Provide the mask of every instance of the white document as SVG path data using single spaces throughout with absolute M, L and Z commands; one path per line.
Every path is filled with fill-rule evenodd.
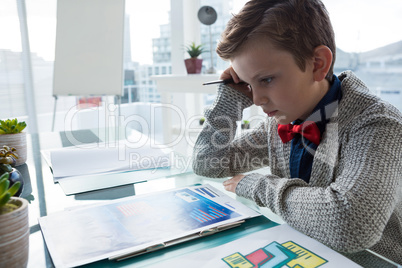
M 318 267 L 322 268 L 355 267 L 362 267 L 333 250 L 313 239 L 303 234 L 292 228 L 288 224 L 284 224 L 260 231 L 220 246 L 182 256 L 157 264 L 151 267 L 185 267 L 244 268 L 258 267 L 265 268 L 295 267 L 312 268 Z
M 39 218 L 39 223 L 55 267 L 73 267 L 108 258 L 113 259 L 118 259 L 173 245 L 189 239 L 193 239 L 221 230 L 225 227 L 236 226 L 245 219 L 260 216 L 260 214 L 226 195 L 211 186 L 205 185 L 182 188 L 125 198 L 108 202 L 60 212 Z
M 120 171 L 141 170 L 168 167 L 170 166 L 170 151 L 151 147 L 148 143 L 137 147 L 131 147 L 124 143 L 110 144 L 96 143 L 78 147 L 69 147 L 51 150 L 50 153 L 50 161 L 52 166 L 53 174 L 55 178 L 112 172 Z

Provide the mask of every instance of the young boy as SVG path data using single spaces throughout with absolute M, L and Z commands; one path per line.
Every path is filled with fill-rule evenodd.
M 296 229 L 340 252 L 353 253 L 369 249 L 402 265 L 402 134 L 402 117 L 399 111 L 370 93 L 362 81 L 349 71 L 341 73 L 338 77 L 333 74 L 335 47 L 333 30 L 325 6 L 318 0 L 251 0 L 229 22 L 216 51 L 220 57 L 231 62 L 231 66 L 221 75 L 221 79 L 233 79 L 234 83 L 220 86 L 214 104 L 205 112 L 206 121 L 194 149 L 194 173 L 210 177 L 233 177 L 224 182 L 225 189 L 255 201 L 258 205 L 267 207 Z M 236 122 L 241 120 L 242 111 L 253 104 L 260 106 L 267 115 L 266 121 L 235 140 Z M 272 174 L 243 173 L 269 165 Z

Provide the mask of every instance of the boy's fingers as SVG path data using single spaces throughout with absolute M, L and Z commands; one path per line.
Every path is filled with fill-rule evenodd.
M 222 74 L 221 73 L 220 79 L 224 80 L 232 78 L 236 84 L 240 82 L 240 80 L 238 76 L 235 71 L 234 71 L 232 67 L 227 68 Z
M 231 66 L 230 70 L 230 74 L 236 84 L 240 82 L 240 80 L 237 74 L 233 69 Z

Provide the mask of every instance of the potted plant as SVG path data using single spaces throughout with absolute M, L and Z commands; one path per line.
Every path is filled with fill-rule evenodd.
M 15 165 L 16 166 L 22 165 L 26 162 L 27 156 L 27 148 L 26 133 L 22 132 L 26 126 L 26 122 L 19 122 L 16 118 L 14 119 L 0 120 L 0 145 L 6 145 L 11 148 L 15 148 L 18 152 L 19 156 Z
M 243 120 L 242 124 L 241 125 L 241 129 L 250 129 L 250 122 L 247 120 Z
M 14 167 L 16 164 L 18 157 L 17 153 L 15 148 L 11 148 L 7 146 L 4 145 L 2 149 L 0 149 L 0 175 L 2 176 L 8 174 L 8 179 L 10 183 L 10 187 L 14 184 L 18 182 L 20 183 L 20 185 L 19 190 L 14 194 L 19 197 L 22 192 L 24 184 L 22 176 L 20 172 L 16 169 Z
M 205 118 L 203 117 L 199 119 L 199 125 L 203 125 L 205 121 Z
M 193 41 L 192 43 L 186 46 L 185 48 L 187 53 L 189 54 L 190 58 L 185 59 L 185 64 L 187 71 L 188 74 L 197 74 L 201 73 L 202 65 L 202 59 L 198 58 L 202 53 L 206 51 L 203 46 L 202 44 L 198 45 L 196 45 Z
M 22 198 L 13 196 L 18 194 L 22 185 L 20 181 L 13 182 L 11 179 L 11 172 L 5 171 L 6 172 L 0 171 L 0 182 L 0 262 L 3 267 L 26 267 L 27 265 L 29 253 L 29 236 L 28 205 L 28 201 Z M 16 155 L 13 150 L 9 150 L 4 155 L 0 156 L 1 170 L 5 170 L 10 168 L 8 163 L 15 163 L 14 155 Z

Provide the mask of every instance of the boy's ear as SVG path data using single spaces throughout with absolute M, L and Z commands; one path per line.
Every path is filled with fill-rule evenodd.
M 332 64 L 333 56 L 331 51 L 327 46 L 321 45 L 314 49 L 313 64 L 314 65 L 313 72 L 314 80 L 317 81 L 322 81 L 326 76 Z

